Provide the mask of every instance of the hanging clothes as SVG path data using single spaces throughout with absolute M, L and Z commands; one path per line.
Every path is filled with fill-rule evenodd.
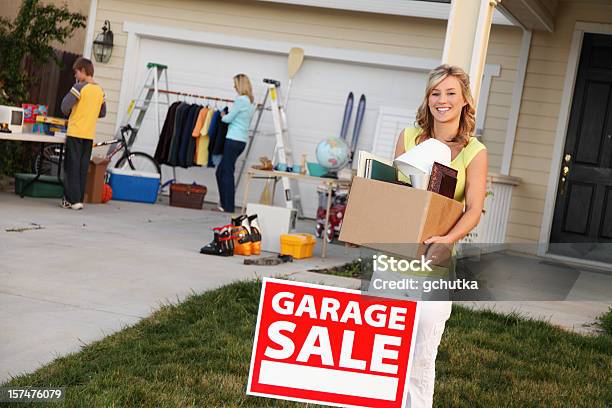
M 208 160 L 208 152 L 209 136 L 208 132 L 210 127 L 211 120 L 214 113 L 214 109 L 208 108 L 205 113 L 205 118 L 202 125 L 197 134 L 197 143 L 195 157 L 194 159 L 195 165 L 202 166 L 207 164 Z M 196 129 L 194 127 L 194 134 L 196 133 Z
M 184 120 L 185 122 L 179 139 L 178 160 L 178 165 L 184 168 L 186 168 L 192 165 L 195 148 L 195 141 L 192 136 L 192 132 L 199 112 L 202 106 L 194 104 L 190 106 Z
M 213 152 L 214 155 L 222 155 L 225 143 L 225 141 L 228 131 L 229 124 L 224 122 L 221 116 L 219 118 L 220 123 L 218 124 L 216 137 L 215 140 L 215 144 Z M 227 115 L 229 111 L 228 106 L 223 109 L 224 114 Z
M 207 167 L 214 167 L 212 159 L 213 151 L 215 143 L 218 128 L 221 121 L 220 118 L 220 112 L 217 110 L 215 110 L 214 114 L 213 114 L 208 132 L 209 138 L 208 150 L 208 154 Z
M 161 164 L 165 164 L 173 132 L 176 114 L 176 110 L 181 103 L 177 101 L 171 104 L 168 110 L 162 129 L 160 133 L 159 138 L 154 157 L 157 162 Z
M 195 150 L 193 156 L 193 164 L 197 166 L 196 159 L 198 152 L 198 143 L 200 136 L 201 131 L 205 121 L 208 111 L 208 107 L 203 107 L 199 112 L 192 133 L 192 137 L 195 141 Z
M 182 133 L 184 127 L 186 114 L 187 115 L 191 105 L 184 103 L 182 103 L 177 109 L 176 113 L 174 130 L 172 136 L 171 142 L 166 161 L 166 164 L 173 166 L 178 166 L 178 157 L 180 142 L 180 136 Z
M 175 167 L 179 166 L 185 168 L 193 166 L 200 166 L 215 167 L 220 161 L 228 131 L 228 124 L 222 121 L 221 112 L 214 108 L 204 107 L 200 105 L 176 101 L 169 106 L 159 137 L 154 156 L 158 163 Z M 226 116 L 229 110 L 226 106 L 223 111 Z

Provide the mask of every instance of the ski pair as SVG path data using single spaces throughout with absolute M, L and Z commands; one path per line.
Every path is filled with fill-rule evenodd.
M 352 137 L 350 144 L 349 163 L 352 163 L 354 153 L 357 147 L 358 141 L 365 112 L 366 104 L 366 98 L 364 94 L 362 94 L 359 100 L 355 121 L 355 124 Z M 344 140 L 346 140 L 354 102 L 354 97 L 353 92 L 349 92 L 345 106 L 345 108 L 341 130 L 340 137 Z
M 200 249 L 200 253 L 210 255 L 224 256 L 243 255 L 259 255 L 261 251 L 261 231 L 257 219 L 257 215 L 246 216 L 245 214 L 231 219 L 232 223 L 221 227 L 217 227 L 213 228 L 214 237 L 212 241 Z

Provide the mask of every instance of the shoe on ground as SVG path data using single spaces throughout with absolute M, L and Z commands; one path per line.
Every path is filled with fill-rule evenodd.
M 84 207 L 83 203 L 74 203 L 76 204 L 72 204 L 71 207 L 74 210 L 82 210 Z
M 72 204 L 68 202 L 64 197 L 61 202 L 60 206 L 65 209 L 70 209 L 72 208 Z
M 225 227 L 217 227 L 213 228 L 214 236 L 213 241 L 206 245 L 201 248 L 200 251 L 201 254 L 221 256 L 229 256 L 233 255 L 233 248 L 229 248 L 227 244 L 227 231 L 224 231 Z

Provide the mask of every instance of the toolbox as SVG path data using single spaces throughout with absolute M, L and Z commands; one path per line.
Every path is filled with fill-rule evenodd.
M 170 186 L 170 205 L 172 206 L 195 209 L 203 209 L 203 203 L 207 190 L 206 186 L 195 184 L 196 183 L 190 184 L 175 183 Z
M 310 258 L 313 254 L 314 247 L 316 243 L 315 237 L 311 234 L 305 233 L 296 233 L 292 234 L 282 234 L 280 238 L 281 246 L 280 255 L 290 255 L 295 259 Z

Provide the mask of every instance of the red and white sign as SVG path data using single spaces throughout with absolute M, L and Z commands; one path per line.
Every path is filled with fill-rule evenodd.
M 263 282 L 251 362 L 247 394 L 290 400 L 337 406 L 391 408 L 403 408 L 407 395 L 407 382 L 416 331 L 415 325 L 418 311 L 416 302 L 368 296 L 359 291 L 267 278 Z

